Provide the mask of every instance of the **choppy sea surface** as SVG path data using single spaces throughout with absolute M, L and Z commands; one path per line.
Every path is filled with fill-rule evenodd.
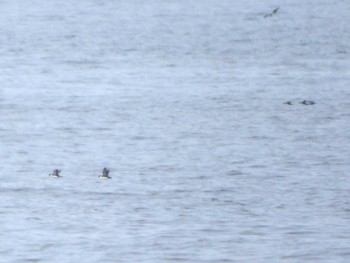
M 350 262 L 350 2 L 345 0 L 277 1 L 152 0 L 20 1 L 3 0 L 0 4 L 0 162 L 0 262 L 293 262 Z M 104 166 L 110 169 L 111 180 L 98 180 Z M 51 179 L 48 175 L 55 167 L 62 170 L 60 179 Z M 281 7 L 275 15 L 263 18 L 276 7 Z M 299 104 L 304 100 L 313 100 L 315 105 Z M 292 105 L 282 104 L 291 100 Z

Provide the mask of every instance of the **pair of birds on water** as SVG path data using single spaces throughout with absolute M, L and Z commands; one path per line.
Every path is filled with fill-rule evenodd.
M 313 101 L 309 100 L 304 100 L 298 103 L 301 103 L 299 104 L 308 105 L 312 105 L 317 104 Z M 285 102 L 282 104 L 293 105 L 292 101 L 288 101 L 286 102 Z
M 109 175 L 109 169 L 105 168 L 103 168 L 102 175 L 97 176 L 102 179 L 111 179 L 111 177 Z M 58 178 L 63 177 L 60 174 L 61 170 L 57 169 L 54 169 L 52 173 L 49 174 L 50 177 Z

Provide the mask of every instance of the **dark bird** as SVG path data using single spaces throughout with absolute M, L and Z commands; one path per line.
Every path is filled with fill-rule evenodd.
M 265 14 L 264 18 L 271 17 L 277 13 L 280 8 L 281 7 L 278 7 L 274 9 L 271 13 Z
M 282 104 L 293 105 L 291 101 L 286 101 L 288 102 L 285 102 Z
M 99 178 L 104 179 L 111 179 L 111 177 L 109 175 L 109 169 L 105 168 L 103 168 L 102 175 L 99 175 Z
M 280 8 L 281 7 L 277 7 L 277 8 L 273 10 L 272 15 L 276 14 Z
M 63 176 L 60 175 L 61 170 L 57 169 L 54 169 L 52 173 L 49 174 L 50 177 L 58 178 Z
M 300 102 L 300 104 L 307 105 L 313 105 L 316 103 L 314 101 L 306 100 L 302 100 L 304 101 Z

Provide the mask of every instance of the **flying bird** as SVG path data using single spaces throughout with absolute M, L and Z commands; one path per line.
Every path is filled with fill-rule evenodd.
M 278 7 L 274 9 L 271 13 L 265 14 L 264 18 L 271 17 L 277 13 L 280 8 L 281 7 Z

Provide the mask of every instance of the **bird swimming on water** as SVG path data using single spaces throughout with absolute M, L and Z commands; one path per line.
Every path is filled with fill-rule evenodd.
M 60 175 L 61 170 L 57 169 L 54 169 L 52 173 L 49 174 L 50 177 L 58 178 L 63 176 Z
M 99 178 L 104 179 L 111 179 L 111 177 L 109 175 L 109 169 L 105 168 L 103 168 L 102 175 L 99 175 Z
M 316 103 L 314 101 L 306 100 L 302 100 L 304 101 L 300 102 L 300 104 L 307 105 L 313 105 Z

